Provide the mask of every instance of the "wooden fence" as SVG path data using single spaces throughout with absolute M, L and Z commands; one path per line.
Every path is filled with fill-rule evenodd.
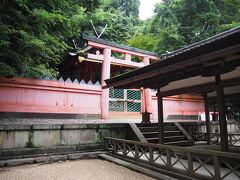
M 228 133 L 228 141 L 230 146 L 240 146 L 240 133 Z M 213 133 L 209 134 L 211 135 L 210 141 L 211 139 L 211 144 L 219 145 L 221 142 L 220 133 Z M 207 133 L 201 132 L 197 132 L 199 133 L 194 133 L 192 134 L 194 139 L 197 141 L 206 141 L 207 137 Z
M 240 179 L 240 154 L 230 153 L 200 149 L 178 147 L 174 146 L 163 145 L 147 143 L 143 143 L 135 141 L 111 138 L 105 138 L 106 148 L 108 149 L 109 153 L 125 160 L 133 162 L 142 166 L 148 167 L 148 168 L 152 167 L 167 171 L 173 173 L 183 175 L 186 177 L 190 177 L 200 179 L 212 179 L 216 180 L 229 179 Z

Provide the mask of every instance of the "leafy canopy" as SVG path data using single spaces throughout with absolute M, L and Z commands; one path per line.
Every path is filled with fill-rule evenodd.
M 64 54 L 72 45 L 72 40 L 78 37 L 80 32 L 90 35 L 94 35 L 93 29 L 90 20 L 92 20 L 98 31 L 101 32 L 107 23 L 108 26 L 101 38 L 121 44 L 127 44 L 131 46 L 157 52 L 161 55 L 167 51 L 171 51 L 209 37 L 223 31 L 240 25 L 240 0 L 164 0 L 156 5 L 154 16 L 144 21 L 139 20 L 139 0 L 52 0 L 45 1 L 41 0 L 2 0 L 0 3 L 0 29 L 1 33 L 0 40 L 0 76 L 20 76 L 37 78 L 50 77 L 56 77 L 57 73 L 56 68 Z
M 142 23 L 139 28 L 140 30 L 136 33 L 134 37 L 128 40 L 129 45 L 132 45 L 141 48 L 149 50 L 157 51 L 159 54 L 163 54 L 167 51 L 172 51 L 182 47 L 193 43 L 209 37 L 221 32 L 235 27 L 240 25 L 240 0 L 162 0 L 162 2 L 156 5 L 155 10 L 155 15 L 151 18 Z M 143 35 L 145 38 L 154 36 L 156 38 L 153 40 L 150 38 L 148 39 L 149 43 L 154 42 L 152 43 L 157 45 L 151 47 L 142 45 L 141 42 L 143 42 Z
M 1 1 L 0 8 L 0 29 L 1 33 L 0 46 L 0 75 L 9 76 L 15 76 L 34 77 L 38 78 L 47 76 L 52 77 L 57 75 L 56 66 L 64 53 L 69 47 L 71 43 L 71 39 L 79 34 L 80 30 L 81 24 L 88 17 L 87 12 L 93 11 L 98 5 L 98 1 L 80 0 L 52 0 L 46 1 L 40 0 L 36 1 L 22 0 L 7 0 Z

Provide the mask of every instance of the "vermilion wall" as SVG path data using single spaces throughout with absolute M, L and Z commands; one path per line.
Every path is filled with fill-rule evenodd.
M 84 84 L 63 82 L 43 80 L 37 80 L 22 78 L 17 77 L 8 79 L 6 78 L 0 78 L 0 112 L 28 112 L 51 113 L 66 113 L 89 114 L 101 114 L 100 102 L 102 89 L 101 86 L 92 85 Z
M 11 79 L 4 78 L 0 78 L 0 112 L 27 112 L 50 113 L 58 113 L 81 114 L 96 114 L 101 115 L 101 94 L 102 90 L 101 86 L 75 83 L 43 80 L 36 80 L 16 77 Z M 166 118 L 170 115 L 197 115 L 201 112 L 204 112 L 204 106 L 202 98 L 194 96 L 184 95 L 179 96 L 173 96 L 164 98 L 164 118 Z M 125 119 L 134 116 L 141 118 L 140 113 L 110 113 L 109 118 L 120 118 L 122 115 Z M 157 119 L 157 99 L 154 93 L 152 93 L 152 115 L 153 119 Z
M 166 97 L 163 99 L 164 117 L 166 119 L 167 119 L 169 115 L 199 115 L 199 113 L 204 112 L 204 102 L 202 98 L 201 97 L 186 95 L 180 95 L 178 96 L 174 96 Z M 152 107 L 153 119 L 157 119 L 157 98 L 158 97 L 154 96 L 152 98 Z

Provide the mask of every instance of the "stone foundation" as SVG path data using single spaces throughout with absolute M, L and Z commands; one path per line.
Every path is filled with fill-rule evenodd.
M 46 148 L 64 146 L 75 146 L 97 144 L 103 144 L 103 137 L 109 137 L 126 138 L 126 130 L 127 124 L 36 124 L 32 125 L 0 125 L 0 149 L 2 150 L 6 149 L 27 148 Z

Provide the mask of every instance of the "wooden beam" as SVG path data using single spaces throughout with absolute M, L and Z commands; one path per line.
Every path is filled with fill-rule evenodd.
M 143 57 L 147 56 L 151 59 L 156 60 L 160 60 L 160 58 L 156 56 L 141 52 L 137 52 L 133 50 L 135 49 L 129 50 L 128 50 L 121 48 L 116 47 L 109 45 L 107 45 L 91 41 L 88 41 L 88 45 L 91 46 L 104 49 L 108 48 L 112 49 L 113 52 L 117 52 L 125 54 L 129 54 L 139 57 Z
M 130 126 L 140 141 L 140 142 L 147 143 L 148 143 L 146 139 L 141 132 L 135 123 L 129 123 Z
M 171 61 L 171 65 L 167 63 L 170 62 L 170 60 L 166 60 L 146 67 L 141 69 L 138 74 L 134 75 L 129 74 L 128 77 L 119 80 L 119 79 L 107 86 L 108 87 L 114 87 L 129 86 L 129 84 L 134 83 L 136 84 L 137 81 L 143 81 L 147 79 L 152 79 L 157 76 L 161 76 L 164 74 L 170 73 L 174 71 L 175 72 L 179 70 L 181 71 L 182 70 L 187 67 L 194 66 L 198 66 L 207 62 L 211 60 L 212 59 L 225 56 L 226 58 L 237 52 L 239 52 L 240 44 L 238 44 L 224 49 L 222 49 L 202 55 L 190 58 L 187 58 L 187 60 L 183 60 L 175 59 L 174 60 L 175 56 Z
M 215 76 L 216 82 L 217 101 L 218 106 L 219 120 L 220 129 L 221 145 L 221 150 L 226 152 L 229 151 L 228 138 L 227 128 L 226 117 L 225 103 L 224 98 L 224 92 L 223 87 L 221 83 L 221 79 L 220 75 L 216 75 L 218 76 Z
M 175 126 L 183 133 L 188 140 L 193 141 L 193 139 L 191 135 L 187 132 L 179 122 L 174 122 Z
M 225 63 L 218 66 L 209 67 L 207 68 L 203 68 L 202 64 L 201 64 L 194 66 L 189 66 L 183 69 L 172 72 L 170 72 L 166 74 L 162 74 L 158 76 L 157 76 L 137 82 L 133 83 L 136 84 L 141 83 L 141 86 L 144 87 L 148 87 L 152 88 L 152 84 L 155 83 L 161 83 L 161 87 L 164 87 L 167 83 L 185 79 L 197 76 L 207 77 L 214 76 L 218 74 L 222 74 L 233 71 L 237 68 L 236 67 L 240 66 L 240 61 L 238 58 L 237 60 L 233 60 L 235 61 Z
M 202 93 L 212 91 L 216 89 L 216 83 L 214 82 L 209 82 L 211 83 L 207 83 L 191 86 L 186 87 L 172 90 L 161 92 L 161 94 L 163 97 L 175 95 L 179 94 L 194 93 Z M 224 80 L 222 80 L 221 83 L 223 87 L 229 87 L 233 86 L 240 85 L 240 77 L 236 78 L 235 78 Z
M 231 100 L 232 101 L 239 101 L 240 93 L 240 92 L 238 93 L 229 94 L 225 95 L 225 102 L 227 102 L 230 98 Z M 212 97 L 208 97 L 209 101 L 216 101 L 216 96 L 210 96 Z
M 163 97 L 162 97 L 160 92 L 160 88 L 158 88 L 157 91 L 158 107 L 158 121 L 159 137 L 159 144 L 164 144 L 164 125 L 163 120 L 164 122 L 163 113 Z

